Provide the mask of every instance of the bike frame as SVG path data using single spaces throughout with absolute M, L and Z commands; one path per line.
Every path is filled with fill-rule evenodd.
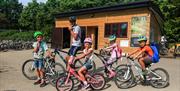
M 107 61 L 104 57 L 105 56 L 95 53 L 94 53 L 101 61 L 104 65 L 103 67 L 107 68 L 107 65 L 105 65 L 106 60 Z M 116 65 L 118 61 L 119 60 L 116 60 Z M 112 65 L 111 64 L 111 66 L 112 66 Z
M 69 79 L 70 79 L 71 75 L 72 76 L 76 77 L 79 81 L 82 81 L 80 77 L 76 72 L 75 69 L 74 69 L 71 67 L 70 66 L 68 73 L 68 75 L 66 79 L 65 84 L 67 84 Z M 90 78 L 95 80 L 93 81 L 96 81 L 96 79 L 95 79 L 87 73 L 86 73 L 85 77 L 90 77 Z M 96 82 L 87 81 L 89 83 L 94 83 Z
M 59 55 L 59 57 L 63 60 L 64 64 L 67 64 L 67 62 L 63 56 L 62 56 L 60 52 L 62 52 L 68 54 L 68 52 L 57 49 L 56 50 L 55 48 L 54 53 Z
M 128 60 L 129 65 L 128 63 L 128 68 L 127 75 L 126 73 L 124 77 L 125 77 L 126 80 L 128 77 L 129 72 L 130 74 L 131 66 L 135 66 L 134 67 L 136 71 L 137 73 L 138 71 L 138 75 L 143 79 L 144 79 L 144 77 L 142 73 L 141 68 L 138 64 L 134 62 L 134 60 L 127 58 Z M 150 67 L 148 67 L 145 69 L 149 72 L 147 73 L 151 73 L 157 77 L 158 78 L 149 78 L 146 80 L 157 80 L 162 79 L 161 76 L 160 76 L 156 73 L 151 70 Z M 152 63 L 151 65 L 153 65 Z

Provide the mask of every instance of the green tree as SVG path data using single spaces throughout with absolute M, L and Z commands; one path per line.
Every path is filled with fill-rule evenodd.
M 155 2 L 159 5 L 160 9 L 162 12 L 164 16 L 165 21 L 164 24 L 164 32 L 167 37 L 168 41 L 171 42 L 180 42 L 180 36 L 179 32 L 180 28 L 180 11 L 179 13 L 180 7 L 180 1 L 178 0 L 156 0 Z
M 0 28 L 11 29 L 18 29 L 18 19 L 20 16 L 21 11 L 22 13 L 23 6 L 22 4 L 17 1 L 19 0 L 0 0 Z

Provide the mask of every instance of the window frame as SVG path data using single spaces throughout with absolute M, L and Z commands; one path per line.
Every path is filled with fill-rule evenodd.
M 118 28 L 117 27 L 116 35 L 118 35 L 117 38 L 128 38 L 128 22 L 118 22 L 114 23 L 105 23 L 104 26 L 104 37 L 106 38 L 110 36 L 111 34 L 112 36 L 113 30 L 113 25 L 117 24 Z M 121 30 L 122 32 L 121 28 L 122 24 L 127 24 L 126 35 L 124 36 L 122 35 L 121 37 Z M 109 30 L 107 30 L 107 25 L 110 26 Z M 109 32 L 106 32 L 107 31 Z

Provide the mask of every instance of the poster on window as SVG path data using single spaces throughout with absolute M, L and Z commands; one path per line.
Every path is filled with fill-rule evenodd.
M 139 16 L 137 17 L 132 17 L 131 24 L 131 46 L 133 47 L 137 47 L 138 45 L 137 39 L 139 35 L 146 35 L 147 21 L 147 17 L 145 16 Z

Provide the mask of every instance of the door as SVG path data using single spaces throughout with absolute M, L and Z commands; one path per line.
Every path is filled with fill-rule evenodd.
M 70 31 L 69 33 L 68 28 L 63 28 L 63 48 L 70 48 L 71 36 Z
M 63 42 L 63 40 L 62 33 L 63 35 L 62 28 L 56 28 L 53 30 L 52 37 L 52 42 L 51 47 L 54 48 L 62 48 Z
M 98 47 L 98 26 L 87 26 L 87 32 L 86 30 L 87 34 L 86 32 L 87 37 L 91 37 L 93 41 L 92 46 L 92 48 L 97 49 Z

